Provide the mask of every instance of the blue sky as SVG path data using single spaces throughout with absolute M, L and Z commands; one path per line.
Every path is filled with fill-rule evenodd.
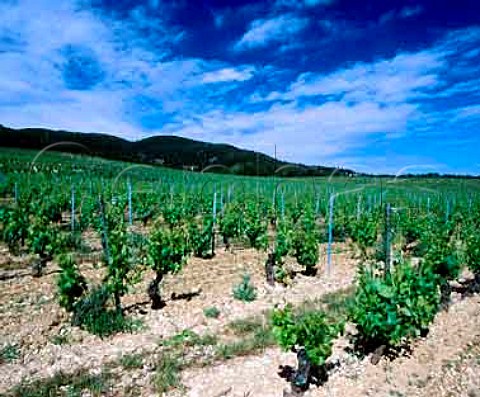
M 12 127 L 43 127 L 88 132 L 105 132 L 133 140 L 157 134 L 172 134 L 213 142 L 223 142 L 272 154 L 276 144 L 278 157 L 307 164 L 336 165 L 368 172 L 440 172 L 480 174 L 480 159 L 477 153 L 480 146 L 480 6 L 476 0 L 409 1 L 357 0 L 186 1 L 80 0 L 0 0 L 0 123 Z

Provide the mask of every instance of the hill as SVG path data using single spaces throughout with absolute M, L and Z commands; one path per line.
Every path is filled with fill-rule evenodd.
M 108 159 L 141 163 L 162 165 L 179 169 L 185 168 L 198 171 L 207 170 L 211 172 L 228 173 L 243 175 L 258 175 L 265 176 L 274 174 L 275 170 L 282 168 L 278 175 L 287 176 L 327 176 L 333 172 L 335 168 L 320 166 L 308 166 L 280 161 L 262 153 L 238 148 L 227 144 L 216 144 L 198 141 L 175 136 L 156 136 L 132 142 L 118 137 L 101 133 L 83 133 L 36 128 L 14 129 L 0 125 L 0 146 L 14 148 L 40 150 L 50 145 L 54 145 L 50 150 L 72 153 L 83 153 Z M 355 172 L 348 170 L 337 170 L 336 175 L 349 175 Z

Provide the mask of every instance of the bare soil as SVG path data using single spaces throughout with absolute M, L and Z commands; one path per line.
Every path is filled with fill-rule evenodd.
M 337 364 L 325 384 L 319 387 L 313 386 L 305 393 L 305 397 L 348 396 L 395 396 L 399 397 L 422 396 L 441 397 L 454 396 L 477 397 L 480 389 L 480 296 L 475 296 L 455 303 L 448 312 L 443 312 L 439 314 L 426 338 L 420 339 L 413 345 L 413 355 L 399 357 L 392 361 L 383 357 L 378 365 L 373 365 L 368 357 L 358 358 L 346 353 L 345 348 L 349 343 L 340 339 L 329 362 Z M 187 388 L 186 396 L 214 396 L 219 395 L 231 397 L 256 396 L 269 397 L 288 395 L 290 388 L 286 380 L 278 375 L 282 366 L 295 366 L 296 360 L 294 353 L 285 353 L 276 348 L 266 350 L 261 356 L 249 357 L 242 357 L 204 369 L 187 370 L 183 374 L 182 379 Z M 171 396 L 179 395 L 171 392 Z
M 2 247 L 0 251 L 0 274 L 12 276 L 0 280 L 0 347 L 13 343 L 21 349 L 18 359 L 0 365 L 0 394 L 26 379 L 48 378 L 60 371 L 71 374 L 82 368 L 97 374 L 108 366 L 118 377 L 108 396 L 157 396 L 154 387 L 154 364 L 162 354 L 159 342 L 186 329 L 202 334 L 212 334 L 225 341 L 232 337 L 227 325 L 233 321 L 258 315 L 276 305 L 288 302 L 299 304 L 348 287 L 353 283 L 357 266 L 347 245 L 335 244 L 333 265 L 328 272 L 325 263 L 325 246 L 321 247 L 321 261 L 315 278 L 297 273 L 291 285 L 270 287 L 265 283 L 264 266 L 267 254 L 237 246 L 230 253 L 219 247 L 214 258 L 207 260 L 192 258 L 180 274 L 166 277 L 161 288 L 167 306 L 157 311 L 151 310 L 145 291 L 154 274 L 146 272 L 142 280 L 123 301 L 129 315 L 141 320 L 145 327 L 132 334 L 121 334 L 101 339 L 70 325 L 68 314 L 58 306 L 56 296 L 57 267 L 51 263 L 42 278 L 30 277 L 28 257 L 13 257 Z M 321 386 L 312 386 L 304 397 L 344 396 L 427 397 L 480 397 L 480 296 L 461 297 L 454 294 L 454 302 L 448 311 L 439 313 L 426 337 L 415 341 L 410 355 L 401 355 L 392 361 L 383 357 L 377 365 L 372 364 L 369 357 L 357 357 L 348 352 L 349 342 L 347 337 L 338 339 L 329 362 L 333 365 L 327 381 Z M 181 374 L 182 387 L 167 393 L 168 397 L 187 396 L 218 397 L 289 396 L 290 384 L 278 374 L 284 368 L 297 366 L 295 354 L 272 347 L 258 353 L 208 365 L 187 368 Z M 80 269 L 92 284 L 100 283 L 103 273 L 99 263 L 99 241 L 93 235 L 86 238 L 94 254 L 84 256 Z M 250 274 L 259 295 L 252 304 L 236 301 L 231 292 L 246 271 Z M 127 354 L 142 354 L 143 360 L 141 368 L 128 369 L 111 365 Z M 205 317 L 204 310 L 207 306 L 220 309 L 220 318 L 214 319 Z M 296 271 L 300 270 L 293 259 L 288 259 L 287 266 Z
M 125 354 L 153 352 L 158 348 L 158 341 L 188 329 L 198 333 L 220 333 L 230 321 L 255 315 L 285 302 L 299 303 L 350 286 L 355 276 L 356 262 L 350 259 L 345 246 L 337 245 L 336 252 L 341 249 L 344 253 L 335 255 L 332 268 L 327 272 L 325 266 L 318 265 L 318 274 L 314 277 L 297 274 L 291 285 L 270 287 L 265 282 L 264 267 L 267 254 L 250 249 L 234 248 L 233 252 L 226 252 L 223 248 L 219 248 L 215 257 L 208 260 L 192 258 L 180 274 L 166 277 L 161 289 L 167 306 L 157 311 L 151 310 L 146 293 L 148 282 L 155 276 L 147 271 L 143 279 L 123 301 L 131 316 L 141 319 L 145 328 L 133 334 L 119 334 L 103 340 L 69 324 L 69 316 L 56 302 L 56 279 L 59 271 L 55 264 L 50 264 L 41 278 L 32 278 L 24 263 L 21 275 L 0 282 L 0 347 L 9 344 L 14 344 L 20 347 L 20 358 L 12 363 L 0 365 L 0 392 L 7 390 L 25 378 L 31 379 L 51 376 L 59 371 L 70 373 L 82 368 L 95 370 Z M 244 272 L 250 273 L 258 295 L 254 302 L 246 303 L 235 300 L 232 295 L 233 286 L 239 283 Z M 87 257 L 80 267 L 82 273 L 93 284 L 102 282 L 102 269 Z M 219 319 L 207 319 L 204 314 L 204 308 L 217 307 L 221 313 Z M 90 243 L 95 250 L 90 259 L 95 257 L 99 242 L 91 238 Z M 59 345 L 54 343 L 60 335 L 67 341 Z M 297 270 L 294 260 L 289 260 L 287 266 Z

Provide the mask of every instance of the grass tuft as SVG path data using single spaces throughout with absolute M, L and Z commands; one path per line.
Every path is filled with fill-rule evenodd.
M 217 336 L 209 334 L 199 335 L 194 332 L 190 330 L 185 330 L 180 333 L 173 336 L 167 339 L 160 341 L 160 345 L 166 347 L 177 347 L 181 346 L 184 347 L 201 346 L 205 346 L 216 345 L 218 342 Z
M 250 302 L 254 301 L 257 297 L 256 288 L 251 282 L 251 276 L 248 274 L 244 274 L 240 283 L 233 288 L 233 297 L 238 300 L 245 302 Z
M 249 318 L 235 320 L 228 324 L 228 328 L 232 330 L 234 334 L 238 336 L 242 336 L 254 333 L 260 330 L 264 327 L 264 320 L 260 317 L 253 317 Z
M 143 367 L 143 358 L 141 354 L 126 354 L 128 355 L 123 355 L 120 359 L 120 363 L 124 368 L 128 370 L 133 369 L 139 369 Z
M 8 344 L 6 345 L 0 349 L 0 364 L 5 363 L 11 363 L 17 360 L 20 356 L 20 350 L 16 344 Z
M 110 386 L 110 380 L 111 376 L 106 372 L 99 375 L 91 375 L 84 371 L 79 372 L 72 374 L 66 374 L 59 372 L 50 378 L 31 381 L 24 381 L 0 397 L 48 397 L 57 396 L 80 397 L 86 395 L 94 397 L 106 395 Z
M 214 307 L 209 307 L 204 309 L 204 313 L 205 317 L 210 318 L 218 318 L 220 315 L 220 311 L 218 308 Z
M 181 388 L 180 373 L 182 365 L 181 360 L 177 357 L 173 355 L 165 353 L 160 359 L 157 363 L 154 376 L 153 381 L 155 388 L 158 393 L 164 393 L 172 389 L 177 388 Z

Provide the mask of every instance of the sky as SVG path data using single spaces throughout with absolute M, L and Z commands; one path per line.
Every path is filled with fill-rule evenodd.
M 480 174 L 480 15 L 480 3 L 476 0 L 430 0 L 426 1 L 370 0 L 273 0 L 269 1 L 171 0 L 0 0 L 0 124 L 13 128 L 40 127 L 86 132 L 102 132 L 134 140 L 156 135 L 176 135 L 210 142 L 227 143 L 273 155 L 275 150 L 279 159 L 307 164 L 336 166 L 374 173 L 438 172 Z

